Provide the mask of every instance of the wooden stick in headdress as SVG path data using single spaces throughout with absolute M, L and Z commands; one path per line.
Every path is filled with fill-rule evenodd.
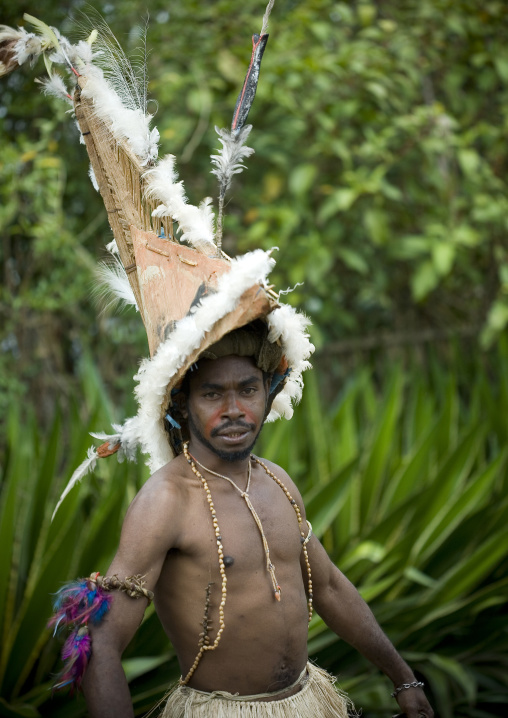
M 217 176 L 219 183 L 219 201 L 216 236 L 217 251 L 219 257 L 222 247 L 224 198 L 229 188 L 234 174 L 241 173 L 246 166 L 241 162 L 255 152 L 252 148 L 245 145 L 253 125 L 245 125 L 250 110 L 255 97 L 258 83 L 261 63 L 269 36 L 266 31 L 268 26 L 268 19 L 274 4 L 274 0 L 270 0 L 267 6 L 263 20 L 261 33 L 252 35 L 252 53 L 250 62 L 244 82 L 236 103 L 231 126 L 231 130 L 215 128 L 222 146 L 217 155 L 211 155 L 212 163 L 215 167 L 211 172 Z

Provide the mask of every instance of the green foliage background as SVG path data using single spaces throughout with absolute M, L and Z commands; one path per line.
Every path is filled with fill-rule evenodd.
M 258 246 L 279 248 L 273 279 L 277 287 L 299 285 L 287 299 L 312 315 L 317 368 L 290 431 L 283 424 L 266 433 L 262 450 L 289 468 L 302 486 L 330 554 L 357 582 L 387 629 L 429 682 L 441 715 L 498 716 L 506 714 L 506 556 L 505 377 L 506 353 L 500 340 L 508 321 L 507 169 L 508 89 L 507 10 L 503 0 L 418 0 L 366 2 L 276 0 L 257 98 L 250 116 L 255 154 L 235 183 L 227 209 L 225 248 L 232 255 Z M 1 557 L 3 616 L 1 715 L 83 715 L 83 704 L 46 698 L 57 649 L 44 630 L 49 592 L 61 581 L 109 559 L 125 502 L 112 487 L 125 483 L 128 498 L 143 479 L 143 470 L 102 468 L 109 481 L 94 480 L 70 501 L 68 522 L 49 528 L 48 514 L 64 478 L 85 454 L 88 432 L 133 413 L 132 376 L 148 348 L 136 314 L 98 315 L 90 294 L 94 267 L 111 235 L 103 205 L 87 178 L 88 162 L 66 108 L 40 95 L 33 78 L 43 74 L 42 64 L 34 70 L 25 67 L 0 81 L 0 346 L 1 546 L 14 546 Z M 218 145 L 213 127 L 228 125 L 250 56 L 250 35 L 259 30 L 265 2 L 151 0 L 148 38 L 150 90 L 163 153 L 173 153 L 192 203 L 217 193 L 208 158 Z M 368 715 L 388 715 L 387 687 L 315 621 L 309 645 L 324 664 L 341 673 L 348 664 L 345 682 Z M 139 713 L 157 696 L 175 665 L 150 614 L 126 658 Z M 67 16 L 87 7 L 80 1 L 0 2 L 0 22 L 16 26 L 28 11 L 72 36 L 76 28 Z M 146 7 L 136 0 L 95 3 L 127 51 L 137 48 Z

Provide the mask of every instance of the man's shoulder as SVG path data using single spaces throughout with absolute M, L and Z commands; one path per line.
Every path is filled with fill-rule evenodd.
M 186 470 L 186 463 L 179 455 L 151 475 L 136 495 L 129 508 L 129 513 L 151 511 L 164 512 L 177 510 L 181 503 L 188 501 L 189 479 Z
M 253 454 L 254 458 L 259 462 L 260 462 L 264 465 L 273 473 L 278 477 L 284 476 L 289 477 L 286 471 L 280 466 L 274 462 L 266 458 Z
M 283 482 L 286 487 L 291 491 L 295 491 L 298 493 L 297 487 L 293 480 L 284 468 L 273 462 L 269 460 L 258 456 L 254 457 L 265 466 L 278 479 Z

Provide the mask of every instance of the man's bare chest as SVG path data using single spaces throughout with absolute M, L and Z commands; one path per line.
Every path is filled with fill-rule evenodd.
M 228 559 L 229 567 L 235 566 L 236 570 L 247 569 L 260 570 L 266 563 L 268 553 L 272 562 L 293 564 L 299 561 L 301 550 L 300 529 L 297 517 L 293 507 L 283 492 L 276 484 L 272 486 L 266 483 L 259 486 L 252 486 L 248 496 L 248 501 L 232 487 L 218 480 L 209 484 L 213 499 L 224 552 Z M 194 502 L 193 515 L 188 524 L 184 539 L 179 548 L 180 552 L 198 562 L 207 561 L 209 551 L 208 547 L 217 543 L 206 495 L 204 489 Z

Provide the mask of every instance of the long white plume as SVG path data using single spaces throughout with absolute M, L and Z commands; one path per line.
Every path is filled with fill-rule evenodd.
M 53 512 L 51 520 L 53 520 L 58 509 L 65 498 L 74 486 L 88 473 L 94 469 L 99 458 L 95 447 L 89 447 L 87 454 L 87 459 L 74 471 L 55 508 Z
M 132 418 L 126 420 L 123 425 L 113 424 L 114 434 L 108 434 L 101 432 L 91 432 L 91 436 L 104 442 L 108 441 L 110 450 L 120 442 L 120 448 L 117 452 L 117 456 L 120 463 L 126 459 L 129 461 L 134 461 L 136 457 L 137 446 L 140 442 L 137 433 L 136 421 Z M 97 461 L 100 457 L 95 447 L 90 447 L 87 452 L 87 457 L 73 473 L 58 502 L 53 512 L 52 521 L 58 509 L 65 498 L 76 484 L 81 481 L 84 476 L 95 469 Z
M 137 50 L 133 59 L 128 58 L 112 31 L 99 12 L 88 6 L 86 14 L 82 13 L 80 25 L 82 30 L 87 34 L 91 29 L 95 35 L 93 44 L 94 52 L 94 64 L 102 69 L 104 78 L 108 85 L 116 94 L 124 107 L 133 111 L 139 110 L 146 115 L 147 109 L 147 89 L 148 83 L 146 63 L 146 41 L 147 23 L 140 30 L 140 46 Z
M 142 33 L 142 46 L 138 61 L 131 62 L 126 56 L 116 38 L 100 15 L 92 10 L 91 15 L 83 21 L 90 27 L 93 27 L 96 37 L 94 42 L 93 65 L 89 60 L 85 71 L 88 81 L 81 95 L 93 99 L 96 115 L 110 126 L 116 140 L 127 140 L 133 151 L 145 165 L 155 160 L 158 155 L 159 132 L 157 128 L 149 129 L 152 117 L 147 111 L 146 32 L 146 25 Z M 86 51 L 80 42 L 75 49 L 82 47 L 82 56 Z

